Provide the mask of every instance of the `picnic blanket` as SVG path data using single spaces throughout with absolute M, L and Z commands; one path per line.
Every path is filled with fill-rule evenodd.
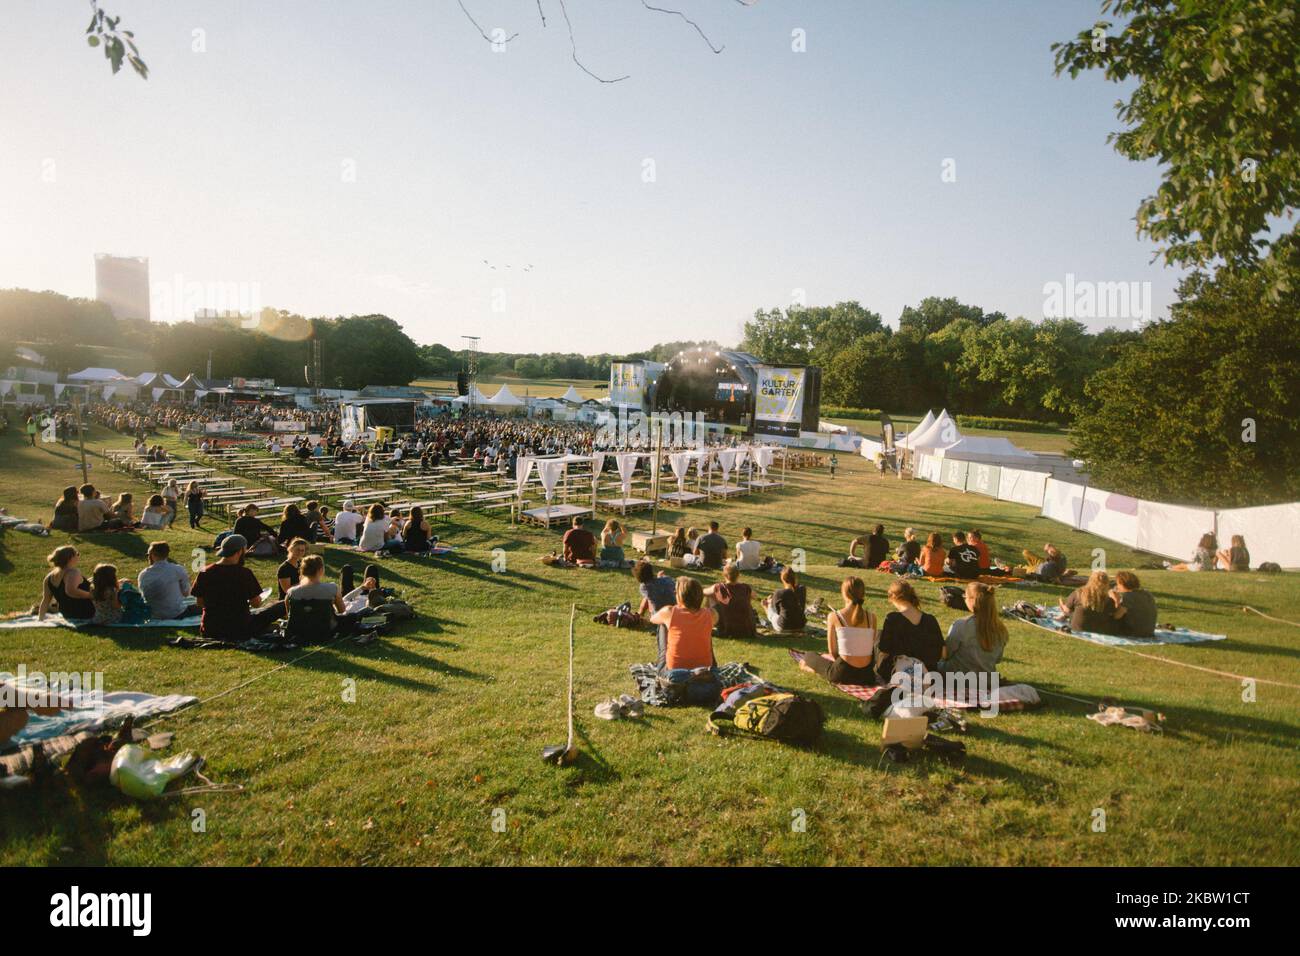
M 0 621 L 0 629 L 41 628 L 62 628 L 83 630 L 95 627 L 126 628 L 196 628 L 200 625 L 201 615 L 197 613 L 187 617 L 169 620 L 150 619 L 137 623 L 123 623 L 103 625 L 94 625 L 88 620 L 69 619 L 58 613 L 47 614 L 43 621 L 37 619 L 35 615 L 24 615 Z
M 48 528 L 38 522 L 33 522 L 5 514 L 0 514 L 0 531 L 12 529 L 40 536 L 47 536 L 51 533 Z
M 1008 575 L 981 575 L 976 578 L 961 578 L 949 575 L 932 576 L 928 575 L 895 575 L 889 568 L 881 567 L 878 571 L 898 577 L 904 577 L 910 580 L 923 580 L 934 583 L 944 583 L 965 584 L 974 581 L 991 585 L 995 585 L 1007 583 L 1036 583 L 1025 578 Z
M 101 706 L 65 710 L 49 715 L 30 714 L 26 725 L 7 742 L 0 742 L 0 748 L 9 749 L 56 738 L 88 733 L 94 734 L 117 728 L 130 715 L 138 721 L 178 710 L 198 702 L 198 697 L 185 695 L 154 695 L 143 692 L 118 691 L 103 693 Z
M 1021 711 L 1041 705 L 1041 700 L 1035 688 L 1027 684 L 1013 684 L 999 687 L 996 705 L 999 711 Z M 864 685 L 832 684 L 840 691 L 863 701 L 870 700 L 880 689 L 879 685 L 870 686 Z M 960 709 L 983 708 L 989 703 L 976 700 L 962 700 L 954 698 L 935 698 L 933 706 L 937 708 Z M 804 653 L 790 648 L 789 654 L 795 662 L 801 661 Z M 823 658 L 830 660 L 834 659 L 828 654 L 821 654 Z
M 1146 638 L 1071 630 L 1066 619 L 1040 608 L 1041 613 L 1036 616 L 1018 613 L 1011 608 L 1003 608 L 1003 615 L 1052 632 L 1106 646 L 1146 646 L 1158 644 L 1188 644 L 1227 640 L 1227 635 L 1195 631 L 1185 628 L 1175 628 L 1157 627 L 1152 637 Z
M 630 665 L 629 670 L 640 692 L 641 698 L 645 703 L 654 706 L 668 706 L 668 700 L 659 687 L 658 682 L 659 671 L 653 663 Z M 719 681 L 724 688 L 759 680 L 759 677 L 751 672 L 747 663 L 732 662 L 718 666 Z

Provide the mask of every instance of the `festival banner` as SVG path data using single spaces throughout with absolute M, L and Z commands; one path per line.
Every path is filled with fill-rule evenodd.
M 803 414 L 805 370 L 801 368 L 790 368 L 761 366 L 758 370 L 758 384 L 755 400 L 754 432 L 764 435 L 798 437 Z
M 639 408 L 643 407 L 645 378 L 645 367 L 640 363 L 611 363 L 609 391 L 611 406 L 628 405 Z

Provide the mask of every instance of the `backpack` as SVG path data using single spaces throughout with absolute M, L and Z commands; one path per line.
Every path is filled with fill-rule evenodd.
M 619 606 L 600 613 L 593 618 L 593 622 L 615 627 L 630 628 L 639 628 L 644 625 L 644 621 L 640 614 L 632 611 L 630 602 L 625 602 Z
M 818 703 L 795 693 L 779 692 L 747 699 L 736 707 L 731 719 L 735 730 L 747 735 L 763 737 L 782 742 L 798 744 L 813 744 L 820 738 L 824 719 L 822 710 Z M 724 733 L 715 720 L 719 715 L 715 713 L 710 722 L 711 729 Z
M 1257 570 L 1260 572 L 1269 573 L 1278 573 L 1282 570 L 1279 564 L 1275 562 L 1264 562 L 1259 565 Z
M 941 601 L 946 607 L 961 611 L 967 611 L 965 600 L 965 589 L 958 586 L 948 585 L 940 586 L 941 597 Z

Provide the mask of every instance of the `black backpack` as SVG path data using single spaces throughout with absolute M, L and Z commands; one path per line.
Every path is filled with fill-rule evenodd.
M 952 585 L 940 586 L 940 597 L 941 601 L 946 607 L 964 612 L 968 610 L 965 601 L 965 589 L 961 587 Z
M 811 745 L 820 739 L 825 718 L 818 702 L 794 693 L 780 691 L 748 699 L 736 707 L 731 717 L 731 727 L 727 726 L 720 713 L 716 712 L 709 720 L 709 729 L 717 733 L 737 732 L 747 736 L 755 736 L 792 744 Z

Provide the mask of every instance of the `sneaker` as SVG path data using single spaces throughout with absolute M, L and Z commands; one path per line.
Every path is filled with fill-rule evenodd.
M 619 700 L 611 698 L 597 704 L 594 709 L 594 715 L 600 719 L 609 720 L 615 720 L 620 719 L 623 715 L 623 707 Z
M 627 694 L 623 694 L 618 698 L 618 702 L 622 707 L 623 716 L 634 718 L 641 718 L 644 714 L 644 701 L 640 699 Z

